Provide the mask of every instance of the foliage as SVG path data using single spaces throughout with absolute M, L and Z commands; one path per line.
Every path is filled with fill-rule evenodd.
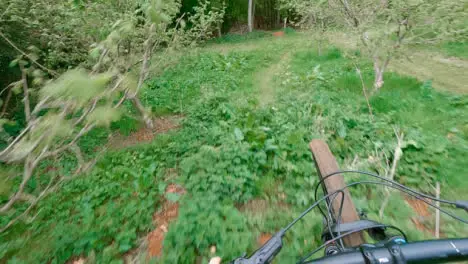
M 468 140 L 464 132 L 467 111 L 466 96 L 442 94 L 432 89 L 430 82 L 422 83 L 412 78 L 386 73 L 386 88 L 370 100 L 376 112 L 373 122 L 369 117 L 365 101 L 361 97 L 361 85 L 352 63 L 336 48 L 327 49 L 320 55 L 305 44 L 309 40 L 299 38 L 299 34 L 276 41 L 258 41 L 259 49 L 221 54 L 206 50 L 198 54 L 183 57 L 180 62 L 153 79 L 142 90 L 143 103 L 155 110 L 184 115 L 180 130 L 164 135 L 158 135 L 152 143 L 106 154 L 89 175 L 69 182 L 58 192 L 43 200 L 34 214 L 38 221 L 23 222 L 0 236 L 0 257 L 6 260 L 15 258 L 26 262 L 49 261 L 63 262 L 74 256 L 92 256 L 99 262 L 121 261 L 122 257 L 151 227 L 151 216 L 158 208 L 158 201 L 165 183 L 178 183 L 186 188 L 186 194 L 180 199 L 179 216 L 176 222 L 170 225 L 164 244 L 164 254 L 158 261 L 165 263 L 193 263 L 198 256 L 208 259 L 211 245 L 216 245 L 217 253 L 227 260 L 245 251 L 251 252 L 256 246 L 255 241 L 259 234 L 276 232 L 313 201 L 311 189 L 318 180 L 307 144 L 310 139 L 320 137 L 327 140 L 342 167 L 380 172 L 383 160 L 379 160 L 383 153 L 391 160 L 395 141 L 392 125 L 400 127 L 408 139 L 396 177 L 400 182 L 430 192 L 434 180 L 441 181 L 443 197 L 464 199 L 466 164 L 464 157 Z M 319 213 L 313 212 L 287 234 L 284 251 L 278 256 L 280 262 L 289 263 L 316 246 L 322 225 Z M 251 72 L 277 62 L 284 52 L 290 52 L 291 60 L 273 80 L 276 91 L 275 101 L 263 108 L 258 103 L 258 91 Z M 399 195 L 394 192 L 383 222 L 396 225 L 408 232 L 412 240 L 431 236 L 427 232 L 414 230 L 411 218 L 414 214 Z M 351 190 L 358 208 L 367 211 L 369 218 L 376 220 L 381 203 L 382 189 L 362 186 Z M 467 229 L 443 217 L 442 230 L 452 237 L 466 234 Z M 362 70 L 365 83 L 372 84 L 373 66 L 361 58 L 357 62 Z M 93 148 L 100 134 L 95 131 L 92 138 L 83 138 L 82 147 Z M 254 200 L 266 201 L 266 208 L 249 209 Z M 72 230 L 70 238 L 61 236 L 64 230 Z M 169 175 L 168 171 L 176 171 L 176 175 Z M 350 177 L 347 181 L 364 178 Z
M 245 252 L 253 239 L 252 234 L 249 232 L 245 217 L 235 208 L 231 202 L 225 203 L 219 203 L 217 195 L 212 196 L 207 194 L 196 199 L 190 198 L 180 201 L 185 205 L 180 208 L 181 212 L 176 223 L 172 227 L 165 240 L 164 248 L 166 253 L 163 263 L 191 263 L 193 259 L 200 255 L 206 257 L 205 262 L 208 261 L 210 246 L 216 245 L 218 253 L 225 259 L 232 259 Z M 187 226 L 187 222 L 193 223 Z M 180 237 L 186 237 L 182 241 Z
M 466 39 L 467 34 L 465 17 L 467 16 L 465 4 L 459 1 L 448 0 L 444 1 L 377 1 L 373 0 L 362 1 L 335 0 L 331 1 L 288 1 L 283 4 L 284 8 L 295 11 L 299 16 L 299 24 L 308 27 L 312 26 L 318 28 L 337 26 L 351 33 L 357 38 L 359 50 L 374 62 L 375 77 L 373 85 L 374 91 L 378 91 L 384 83 L 383 76 L 391 59 L 400 56 L 407 44 L 436 43 Z
M 168 28 L 180 8 L 180 3 L 176 1 L 163 2 L 156 0 L 143 4 L 140 10 L 143 15 L 137 15 L 126 20 L 120 20 L 115 23 L 106 39 L 94 45 L 91 51 L 91 71 L 81 68 L 71 69 L 59 75 L 37 62 L 39 50 L 32 46 L 28 54 L 22 51 L 3 34 L 4 39 L 22 54 L 11 63 L 11 67 L 18 66 L 22 74 L 21 80 L 12 84 L 10 89 L 15 92 L 22 89 L 24 101 L 25 128 L 11 139 L 0 154 L 1 160 L 9 163 L 20 162 L 24 165 L 22 181 L 12 185 L 10 193 L 4 193 L 0 213 L 4 214 L 11 210 L 15 210 L 14 206 L 22 199 L 30 205 L 26 208 L 18 208 L 26 215 L 42 198 L 61 186 L 63 181 L 68 180 L 91 168 L 96 160 L 86 161 L 78 141 L 93 128 L 109 126 L 120 119 L 122 115 L 120 108 L 126 100 L 132 102 L 148 128 L 153 128 L 153 121 L 150 111 L 140 102 L 139 93 L 149 75 L 149 64 L 154 49 L 165 46 L 165 50 L 177 48 L 182 40 L 194 42 L 210 35 L 205 32 L 223 16 L 222 11 L 209 11 L 206 4 L 188 19 L 203 26 L 185 30 L 180 17 L 177 21 L 180 27 L 176 26 L 170 30 Z M 74 153 L 76 161 L 75 172 L 69 178 L 59 174 L 50 176 L 50 183 L 45 187 L 33 188 L 32 193 L 25 193 L 26 186 L 36 179 L 38 166 L 52 159 L 58 160 L 67 159 L 67 152 Z M 141 69 L 137 75 L 131 69 L 137 56 L 143 56 Z M 3 225 L 0 232 L 5 231 L 24 216 L 20 215 Z M 124 44 L 131 40 L 141 49 L 131 52 Z M 44 80 L 45 73 L 35 68 L 36 66 L 54 75 L 55 79 Z M 148 33 L 142 38 L 135 38 L 144 32 Z M 34 102 L 31 101 L 33 93 L 37 94 Z M 138 19 L 143 19 L 143 24 L 138 24 Z M 31 84 L 37 89 L 32 91 Z M 25 194 L 30 198 L 24 199 Z M 100 155 L 93 155 L 94 159 Z
M 0 20 L 0 30 L 8 34 L 14 42 L 19 43 L 23 49 L 30 43 L 39 47 L 43 53 L 41 58 L 48 67 L 55 68 L 64 68 L 73 67 L 86 60 L 88 47 L 93 43 L 102 41 L 112 30 L 111 26 L 114 21 L 130 16 L 137 8 L 137 1 L 119 1 L 115 2 L 103 1 L 62 1 L 58 2 L 49 0 L 33 1 L 1 0 L 0 5 L 0 12 L 2 16 Z

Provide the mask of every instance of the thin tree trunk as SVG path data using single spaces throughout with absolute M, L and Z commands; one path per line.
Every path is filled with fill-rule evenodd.
M 277 16 L 275 28 L 280 26 L 281 22 L 281 18 L 279 8 L 277 11 Z
M 402 147 L 404 138 L 404 134 L 398 132 L 395 128 L 395 134 L 397 138 L 397 144 L 394 151 L 394 155 L 392 165 L 390 169 L 389 174 L 385 177 L 391 180 L 393 180 L 397 168 L 398 162 L 400 159 L 403 153 L 402 152 Z M 388 203 L 390 198 L 390 192 L 389 188 L 385 187 L 385 193 L 386 195 L 381 207 L 379 211 L 379 215 L 380 219 L 383 219 L 384 210 Z
M 392 56 L 388 55 L 385 60 L 383 64 L 381 64 L 378 57 L 376 56 L 374 56 L 374 70 L 375 74 L 374 85 L 374 92 L 376 92 L 383 86 L 384 82 L 384 74 L 387 67 Z
M 253 30 L 253 0 L 249 0 L 248 5 L 248 28 L 249 32 L 252 32 Z
M 30 106 L 29 91 L 27 77 L 26 71 L 25 71 L 24 67 L 20 65 L 20 67 L 22 74 L 23 89 L 24 97 L 23 99 L 24 103 L 24 109 L 26 121 L 28 124 L 31 118 L 31 111 Z
M 155 28 L 155 24 L 152 24 L 149 30 L 149 34 L 146 45 L 144 56 L 139 79 L 138 84 L 136 90 L 129 98 L 132 102 L 132 103 L 142 116 L 143 120 L 145 123 L 146 127 L 151 129 L 154 128 L 153 122 L 151 116 L 151 115 L 141 102 L 138 96 L 138 93 L 148 76 L 149 70 L 149 61 L 151 57 L 152 49 L 152 42 L 153 32 Z
M 217 31 L 218 37 L 221 37 L 222 36 L 222 32 L 221 27 L 222 26 L 221 23 L 218 23 L 217 27 Z
M 8 93 L 5 99 L 5 102 L 4 102 L 2 110 L 0 114 L 0 117 L 3 117 L 4 116 L 6 112 L 11 98 L 12 92 L 12 87 L 9 87 Z
M 141 102 L 141 100 L 136 96 L 135 95 L 132 99 L 131 97 L 131 101 L 135 108 L 139 111 L 142 116 L 142 118 L 145 123 L 146 127 L 151 129 L 155 127 L 154 126 L 150 113 L 148 113 L 148 111 L 143 105 Z
M 367 94 L 367 90 L 365 86 L 364 80 L 363 79 L 362 74 L 360 70 L 355 63 L 355 67 L 358 74 L 360 78 L 363 92 L 364 96 L 365 97 L 371 119 L 373 122 L 373 113 L 371 105 L 369 101 L 369 98 Z

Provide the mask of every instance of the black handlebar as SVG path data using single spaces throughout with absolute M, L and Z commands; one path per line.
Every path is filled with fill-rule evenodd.
M 387 247 L 371 248 L 373 247 L 361 247 L 361 250 L 329 256 L 305 262 L 303 263 L 326 264 L 401 264 L 406 263 L 410 264 L 427 263 L 444 263 L 456 261 L 464 261 L 468 260 L 468 238 L 450 239 L 423 241 L 398 245 L 394 245 Z

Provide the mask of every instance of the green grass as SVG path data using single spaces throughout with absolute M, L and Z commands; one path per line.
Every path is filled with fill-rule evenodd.
M 260 39 L 267 37 L 272 37 L 272 36 L 270 32 L 262 31 L 253 31 L 253 32 L 242 34 L 230 33 L 226 34 L 221 37 L 215 38 L 209 41 L 208 43 L 238 43 L 243 42 L 247 40 L 251 40 Z
M 369 161 L 377 149 L 391 158 L 396 141 L 393 126 L 405 133 L 406 143 L 398 170 L 397 180 L 414 187 L 431 192 L 430 184 L 441 181 L 443 197 L 466 198 L 465 190 L 468 186 L 463 177 L 468 173 L 465 158 L 468 147 L 467 127 L 468 99 L 462 96 L 438 93 L 427 83 L 422 83 L 411 77 L 387 73 L 383 89 L 371 99 L 375 120 L 369 117 L 360 82 L 352 62 L 343 57 L 339 49 L 331 47 L 320 56 L 299 33 L 271 43 L 263 39 L 249 40 L 248 45 L 259 44 L 256 50 L 243 50 L 222 54 L 205 50 L 197 55 L 184 57 L 179 63 L 148 83 L 142 95 L 143 101 L 157 114 L 180 114 L 184 116 L 181 129 L 158 137 L 150 144 L 107 153 L 92 172 L 66 184 L 61 191 L 51 195 L 41 202 L 34 223 L 23 222 L 0 236 L 0 261 L 32 263 L 43 262 L 62 263 L 74 256 L 92 256 L 99 263 L 122 263 L 122 255 L 138 245 L 138 241 L 152 229 L 151 217 L 160 206 L 165 186 L 170 183 L 182 184 L 187 192 L 180 200 L 179 218 L 170 227 L 164 242 L 164 255 L 156 263 L 193 263 L 198 255 L 207 261 L 211 255 L 209 246 L 216 245 L 218 254 L 226 261 L 256 249 L 256 238 L 262 233 L 272 233 L 283 227 L 313 201 L 312 188 L 318 180 L 307 144 L 313 138 L 325 138 L 344 169 L 357 157 L 359 170 L 380 171 L 379 166 Z M 322 220 L 317 212 L 313 212 L 288 233 L 278 263 L 292 263 L 315 247 L 321 232 Z M 284 67 L 271 83 L 277 95 L 269 105 L 261 107 L 257 99 L 259 92 L 254 75 L 278 60 L 288 50 L 292 54 L 288 67 Z M 387 208 L 384 222 L 398 226 L 407 232 L 414 241 L 431 235 L 415 230 L 410 218 L 414 214 L 395 192 Z M 378 220 L 382 191 L 379 187 L 361 187 L 351 190 L 357 207 L 368 212 L 369 218 Z M 467 228 L 444 217 L 442 230 L 446 236 L 462 236 L 468 234 Z M 96 131 L 79 143 L 90 150 L 105 139 L 106 131 Z M 372 65 L 362 59 L 359 64 L 368 88 L 372 82 Z M 112 126 L 127 134 L 135 129 L 134 121 L 126 119 Z M 254 199 L 266 201 L 267 208 L 252 211 L 242 209 Z M 177 177 L 168 179 L 168 171 L 176 170 Z M 0 218 L 1 226 L 12 216 Z
M 442 45 L 442 50 L 449 56 L 458 57 L 463 59 L 467 59 L 468 57 L 468 42 L 449 42 Z

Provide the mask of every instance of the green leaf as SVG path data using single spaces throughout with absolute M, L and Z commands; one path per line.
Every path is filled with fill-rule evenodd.
M 11 61 L 9 65 L 9 67 L 11 67 L 12 68 L 17 66 L 20 59 L 16 59 L 12 61 Z
M 180 195 L 176 193 L 168 193 L 164 196 L 166 196 L 166 199 L 172 202 L 176 202 L 180 199 Z
M 97 107 L 94 111 L 90 113 L 87 119 L 88 121 L 92 122 L 96 122 L 98 126 L 102 126 L 109 127 L 110 124 L 120 119 L 121 115 L 121 114 L 120 110 L 115 108 L 110 105 L 106 105 L 108 106 L 103 106 Z
M 339 137 L 344 138 L 345 138 L 347 134 L 346 129 L 346 127 L 342 124 L 341 124 L 338 129 L 337 132 Z
M 236 127 L 234 130 L 235 137 L 237 141 L 242 141 L 244 139 L 244 135 L 242 131 L 238 128 Z
M 66 72 L 61 77 L 42 88 L 40 92 L 42 98 L 49 96 L 55 98 L 62 98 L 75 101 L 80 104 L 83 104 L 87 102 L 104 91 L 112 76 L 112 75 L 106 73 L 93 76 L 89 76 L 84 70 L 75 69 Z

